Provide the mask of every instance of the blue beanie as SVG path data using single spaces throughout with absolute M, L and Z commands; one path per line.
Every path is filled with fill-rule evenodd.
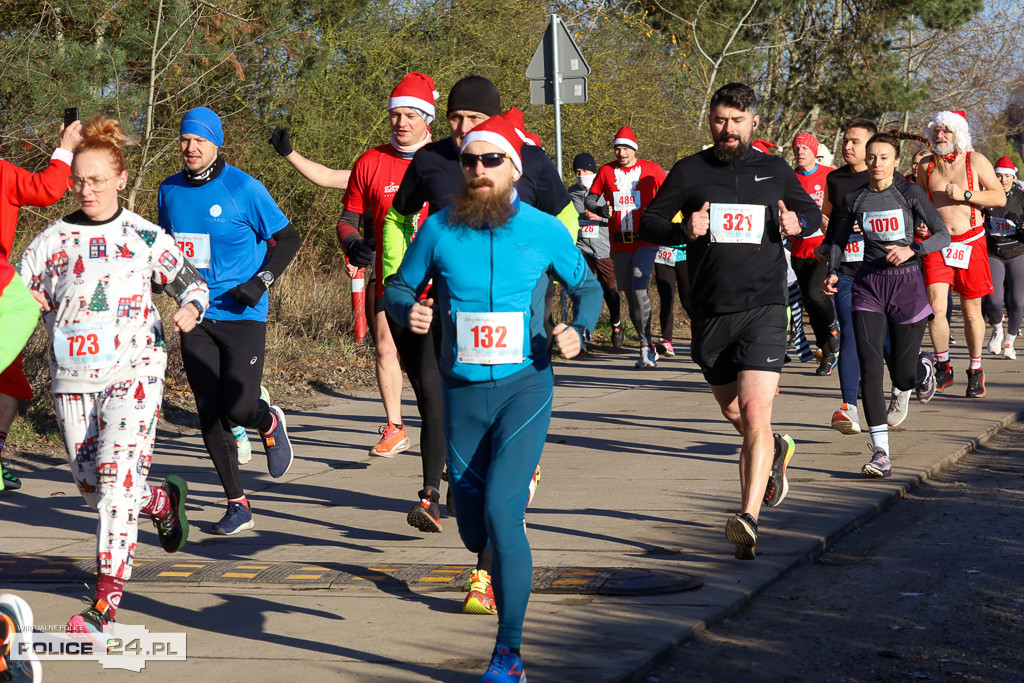
M 598 172 L 594 157 L 590 153 L 584 152 L 575 156 L 573 162 L 573 169 L 580 169 L 589 170 L 594 173 Z
M 188 134 L 196 135 L 212 142 L 219 147 L 223 146 L 224 138 L 220 116 L 207 107 L 199 107 L 188 111 L 182 120 L 179 133 L 183 135 Z

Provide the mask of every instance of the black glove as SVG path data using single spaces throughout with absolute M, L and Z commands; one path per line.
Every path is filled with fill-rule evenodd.
M 612 209 L 610 205 L 606 204 L 602 207 L 600 207 L 600 213 L 607 219 L 611 217 L 612 213 Z
M 256 275 L 249 280 L 226 292 L 232 296 L 235 300 L 249 307 L 256 307 L 266 292 L 267 288 L 263 280 Z
M 348 247 L 347 252 L 347 256 L 350 263 L 358 268 L 363 268 L 371 265 L 373 261 L 374 249 L 372 245 L 365 239 L 356 239 Z
M 279 126 L 274 128 L 272 135 L 269 141 L 279 155 L 286 158 L 293 150 L 289 137 L 288 130 Z

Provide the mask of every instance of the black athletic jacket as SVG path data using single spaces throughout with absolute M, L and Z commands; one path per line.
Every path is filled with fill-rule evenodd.
M 417 213 L 424 203 L 428 203 L 431 215 L 449 206 L 465 189 L 465 176 L 459 160 L 459 151 L 451 137 L 426 145 L 416 152 L 391 205 L 399 214 L 408 215 Z M 520 200 L 553 216 L 558 216 L 571 202 L 568 192 L 554 165 L 541 148 L 524 144 L 521 151 L 523 174 L 516 184 Z
M 1007 196 L 1005 207 L 994 207 L 982 209 L 986 219 L 985 224 L 986 236 L 989 254 L 1002 260 L 1011 259 L 1024 253 L 1024 195 L 1015 182 Z M 994 236 L 991 231 L 992 227 L 991 221 L 992 217 L 1004 218 L 1017 229 L 1012 236 Z
M 751 147 L 744 158 L 734 165 L 717 160 L 711 148 L 680 160 L 673 167 L 640 221 L 640 239 L 664 246 L 686 244 L 692 303 L 695 315 L 703 317 L 744 311 L 771 304 L 787 305 L 786 262 L 779 230 L 777 201 L 781 200 L 800 217 L 803 236 L 810 236 L 821 227 L 821 211 L 800 184 L 793 169 L 780 157 L 767 155 Z M 737 203 L 765 205 L 765 231 L 760 245 L 711 243 L 709 234 L 692 241 L 686 238 L 683 224 L 671 221 L 680 210 L 685 218 L 701 208 L 705 201 L 713 203 Z

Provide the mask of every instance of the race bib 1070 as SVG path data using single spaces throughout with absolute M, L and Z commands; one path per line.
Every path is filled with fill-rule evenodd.
M 722 204 L 716 203 L 710 205 L 710 227 L 711 241 L 721 243 L 760 244 L 764 233 L 765 211 L 766 207 L 762 205 L 738 204 Z
M 525 316 L 524 312 L 456 312 L 457 359 L 459 363 L 487 365 L 518 364 L 524 360 Z
M 865 212 L 861 224 L 865 234 L 871 235 L 874 239 L 885 242 L 891 242 L 900 240 L 906 237 L 904 222 L 904 213 L 902 209 L 880 212 Z

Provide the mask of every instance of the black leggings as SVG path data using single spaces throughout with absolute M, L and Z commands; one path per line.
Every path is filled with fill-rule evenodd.
M 836 321 L 836 315 L 830 297 L 821 291 L 821 284 L 827 277 L 827 264 L 819 262 L 813 258 L 792 258 L 791 263 L 800 288 L 804 308 L 807 312 L 817 346 L 823 350 L 828 348 L 828 341 L 830 337 L 830 328 Z
M 656 285 L 660 304 L 659 319 L 662 338 L 671 342 L 673 338 L 674 316 L 674 299 L 677 292 L 682 306 L 688 317 L 692 318 L 687 261 L 678 261 L 672 266 L 660 263 L 655 264 Z
M 889 324 L 886 316 L 882 313 L 853 310 L 852 315 L 862 382 L 862 401 L 868 427 L 885 425 L 887 421 L 884 381 L 885 354 L 884 350 L 887 328 L 890 340 L 891 354 L 889 362 L 891 379 L 894 387 L 902 391 L 914 388 L 916 384 L 917 362 L 928 319 L 909 324 Z
M 244 494 L 239 471 L 236 442 L 230 431 L 232 424 L 267 432 L 274 422 L 268 404 L 259 398 L 264 363 L 266 323 L 259 321 L 220 321 L 205 319 L 190 332 L 180 336 L 183 366 L 194 397 L 204 442 L 229 500 L 239 498 Z
M 446 464 L 447 445 L 445 440 L 443 416 L 443 395 L 439 365 L 442 339 L 437 307 L 428 335 L 421 335 L 396 322 L 388 314 L 387 319 L 401 362 L 416 396 L 417 406 L 421 419 L 420 445 L 424 487 L 431 486 L 439 489 L 442 475 Z M 489 546 L 477 554 L 477 568 L 490 572 L 493 549 Z
M 435 322 L 431 325 L 429 333 L 424 335 L 417 334 L 387 316 L 388 322 L 400 360 L 414 391 L 421 420 L 420 445 L 423 475 L 423 485 L 439 488 L 446 461 L 446 447 L 443 425 L 443 397 L 439 364 L 441 337 L 440 324 L 435 310 Z

